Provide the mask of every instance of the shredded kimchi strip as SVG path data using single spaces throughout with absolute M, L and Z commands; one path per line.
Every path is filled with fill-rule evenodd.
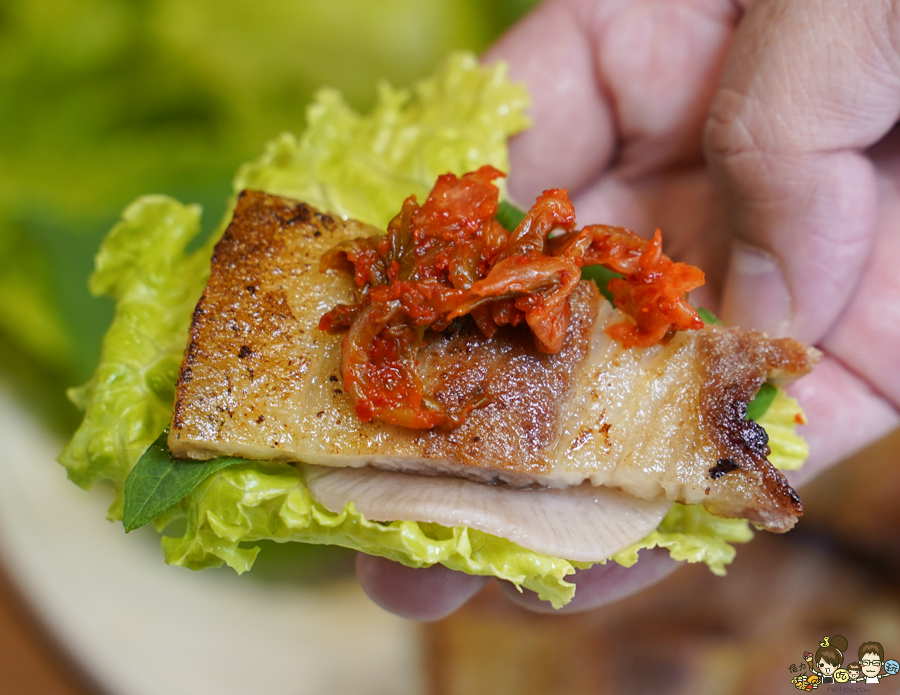
M 570 314 L 569 295 L 580 280 L 582 266 L 599 264 L 622 275 L 608 283 L 616 306 L 631 318 L 607 328 L 609 334 L 627 347 L 650 347 L 679 330 L 703 328 L 702 320 L 684 297 L 705 281 L 699 268 L 671 261 L 663 252 L 659 229 L 649 242 L 625 228 L 597 225 L 575 230 L 575 212 L 565 189 L 545 190 L 514 231 L 508 233 L 496 220 L 500 190 L 492 182 L 505 174 L 489 165 L 459 177 L 449 173 L 441 176 L 421 207 L 414 196 L 407 199 L 385 234 L 344 242 L 323 255 L 320 270 L 339 270 L 351 273 L 362 292 L 357 305 L 338 305 L 322 317 L 319 328 L 332 333 L 344 332 L 341 366 L 344 385 L 355 401 L 358 418 L 415 428 L 454 427 L 460 422 L 442 411 L 436 400 L 423 393 L 415 356 L 426 329 L 441 331 L 467 314 L 488 338 L 502 326 L 526 323 L 534 334 L 537 349 L 550 354 L 562 349 Z

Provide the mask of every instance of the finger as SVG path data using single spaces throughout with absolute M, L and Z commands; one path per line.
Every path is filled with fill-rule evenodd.
M 603 169 L 610 160 L 616 144 L 616 126 L 612 112 L 597 83 L 591 39 L 575 9 L 575 4 L 564 0 L 552 0 L 542 4 L 501 39 L 483 58 L 488 63 L 503 59 L 510 64 L 510 78 L 527 84 L 532 102 L 530 113 L 534 123 L 529 130 L 513 139 L 511 145 L 510 194 L 523 205 L 530 204 L 545 188 L 577 189 Z
M 900 259 L 900 236 L 897 232 L 896 220 L 900 219 L 900 129 L 870 151 L 878 173 L 881 204 L 875 238 L 875 249 L 840 321 L 819 343 L 825 354 L 823 362 L 809 375 L 791 387 L 790 391 L 804 406 L 810 424 L 800 429 L 810 448 L 810 459 L 801 470 L 788 475 L 793 484 L 800 484 L 826 467 L 846 457 L 900 425 L 900 361 L 896 358 L 900 347 Z
M 512 601 L 533 611 L 558 614 L 584 611 L 617 601 L 652 585 L 672 573 L 681 564 L 671 559 L 667 550 L 655 549 L 641 551 L 638 562 L 630 568 L 626 568 L 612 561 L 603 564 L 597 564 L 585 570 L 578 570 L 571 580 L 576 586 L 575 595 L 570 603 L 557 611 L 548 602 L 540 600 L 535 593 L 528 591 L 520 593 L 511 585 L 506 583 L 502 584 L 504 591 Z
M 900 412 L 900 274 L 900 235 L 897 223 L 900 218 L 900 128 L 895 128 L 890 135 L 869 152 L 875 166 L 879 184 L 879 218 L 876 226 L 874 250 L 839 322 L 821 342 L 821 347 L 870 384 L 880 396 L 888 400 Z
M 799 470 L 785 473 L 793 487 L 802 485 L 829 467 L 890 432 L 900 424 L 900 415 L 890 401 L 880 395 L 866 382 L 845 369 L 839 361 L 827 355 L 814 371 L 789 387 L 790 394 L 802 403 L 809 423 L 798 430 L 809 446 L 810 457 Z
M 495 45 L 484 57 L 487 62 L 499 59 L 509 61 L 511 78 L 526 82 L 532 97 L 533 127 L 512 141 L 510 190 L 521 203 L 528 203 L 546 187 L 565 187 L 576 193 L 613 165 L 631 179 L 652 168 L 700 157 L 702 124 L 739 11 L 727 0 L 644 0 L 628 3 L 587 0 L 556 0 L 543 4 Z
M 419 621 L 431 621 L 440 619 L 454 612 L 471 598 L 482 588 L 488 578 L 469 575 L 451 570 L 441 565 L 434 565 L 428 568 L 414 569 L 382 558 L 359 553 L 356 560 L 357 577 L 366 594 L 379 606 L 399 616 Z
M 735 242 L 723 299 L 723 318 L 734 324 L 766 330 L 775 335 L 789 334 L 811 343 L 821 339 L 844 308 L 871 250 L 877 212 L 877 193 L 873 167 L 862 151 L 886 135 L 900 114 L 900 59 L 897 52 L 898 19 L 887 0 L 862 3 L 852 0 L 761 0 L 750 9 L 739 26 L 704 133 L 708 162 L 723 195 Z

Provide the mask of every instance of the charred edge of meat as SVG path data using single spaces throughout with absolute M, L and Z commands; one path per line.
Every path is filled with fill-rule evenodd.
M 720 458 L 715 466 L 709 469 L 708 474 L 711 479 L 716 480 L 727 473 L 739 470 L 739 465 L 731 459 L 725 458 Z
M 784 513 L 800 517 L 803 511 L 802 503 L 783 474 L 771 465 L 767 458 L 770 451 L 766 431 L 756 423 L 746 418 L 747 405 L 769 376 L 793 378 L 808 372 L 817 360 L 816 352 L 791 339 L 771 340 L 759 332 L 714 329 L 701 338 L 699 346 L 704 358 L 705 371 L 700 404 L 702 422 L 708 423 L 706 430 L 720 457 L 717 466 L 709 470 L 709 477 L 715 480 L 726 473 L 735 473 L 757 479 L 758 484 Z

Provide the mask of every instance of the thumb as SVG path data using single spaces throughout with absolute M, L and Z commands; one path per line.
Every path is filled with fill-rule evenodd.
M 871 250 L 875 231 L 878 203 L 874 169 L 864 151 L 891 130 L 900 112 L 900 19 L 888 0 L 761 0 L 752 6 L 739 25 L 703 135 L 707 160 L 723 198 L 733 244 L 721 311 L 727 322 L 816 343 L 825 335 L 848 301 Z

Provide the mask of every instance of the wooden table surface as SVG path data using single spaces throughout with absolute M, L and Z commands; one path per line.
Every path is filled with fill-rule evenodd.
M 10 695 L 97 695 L 103 691 L 91 684 L 89 680 L 69 658 L 43 627 L 4 568 L 0 565 L 0 675 L 1 691 Z

